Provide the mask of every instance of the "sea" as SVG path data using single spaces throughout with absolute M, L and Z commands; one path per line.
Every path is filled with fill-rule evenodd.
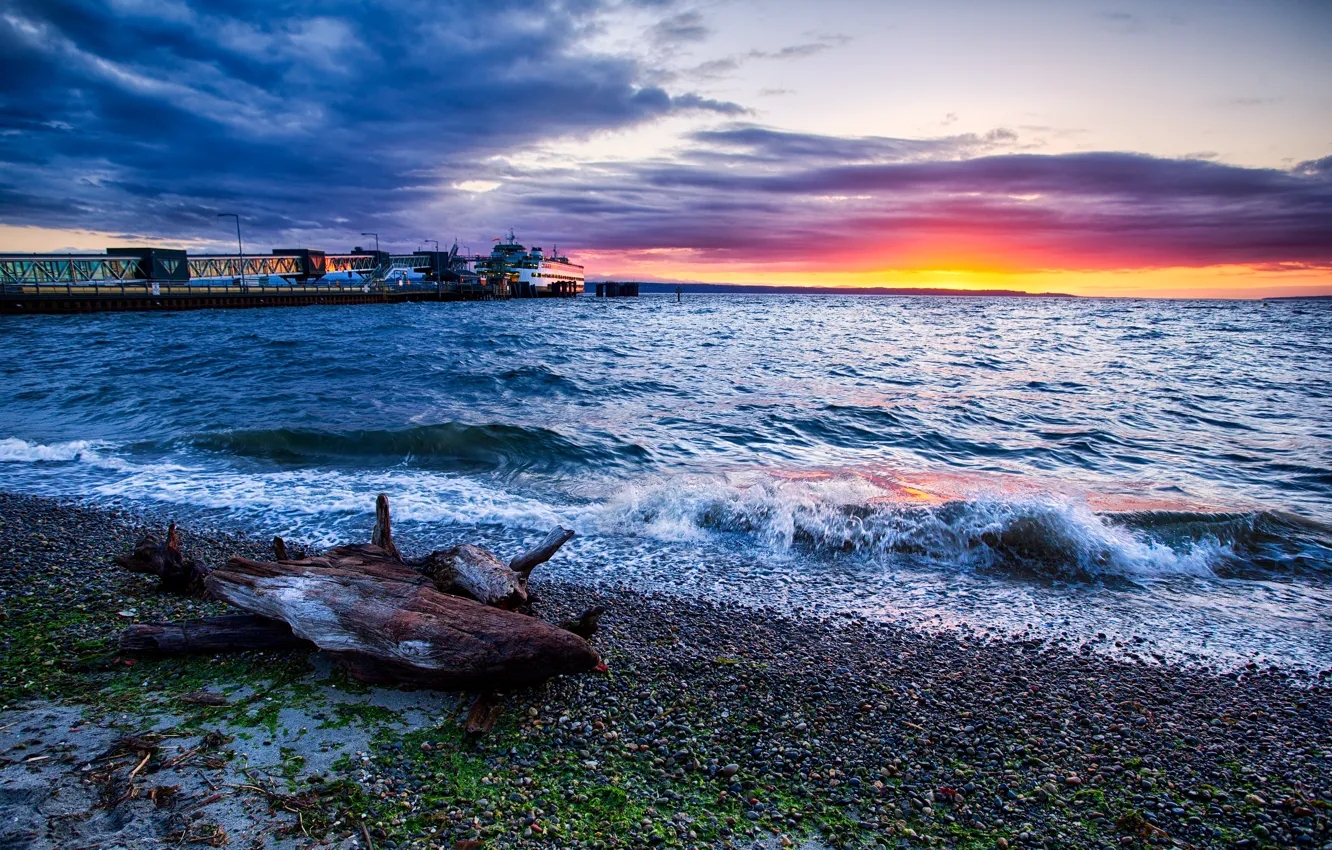
M 630 298 L 0 317 L 0 489 L 97 503 L 327 545 L 368 539 L 376 493 L 390 495 L 398 540 L 417 551 L 476 541 L 508 556 L 562 524 L 579 535 L 537 574 L 606 587 L 661 591 L 793 617 L 864 618 L 976 638 L 1056 640 L 1073 650 L 1238 671 L 1252 665 L 1313 672 L 1332 668 L 1332 310 L 1328 302 L 694 294 Z

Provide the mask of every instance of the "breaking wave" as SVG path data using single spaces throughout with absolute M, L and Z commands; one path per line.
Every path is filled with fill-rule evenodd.
M 1097 513 L 1086 501 L 1055 494 L 978 493 L 920 503 L 885 496 L 881 488 L 854 476 L 796 481 L 766 476 L 744 480 L 710 477 L 688 478 L 626 488 L 611 498 L 595 521 L 609 530 L 683 542 L 718 535 L 738 535 L 753 539 L 771 551 L 830 555 L 840 553 L 917 558 L 933 566 L 1062 580 L 1092 580 L 1108 578 L 1219 577 L 1320 568 L 1332 553 L 1332 532 L 1316 524 L 1269 512 L 1221 514 L 1160 511 Z
M 11 437 L 0 440 L 0 462 L 58 462 L 80 460 L 86 455 L 90 459 L 97 456 L 97 449 L 105 444 L 81 440 L 50 445 L 29 442 L 18 438 Z
M 116 455 L 112 444 L 101 441 L 88 441 L 82 440 L 51 444 L 34 443 L 17 438 L 0 439 L 0 463 L 49 464 L 75 462 L 94 468 L 116 471 L 143 470 L 184 470 L 184 467 L 168 463 L 135 464 Z
M 195 448 L 288 463 L 304 464 L 342 460 L 359 463 L 375 458 L 398 460 L 408 459 L 420 466 L 468 471 L 518 470 L 631 465 L 645 462 L 649 452 L 635 444 L 610 439 L 603 444 L 577 441 L 552 430 L 500 424 L 470 425 L 450 422 L 393 430 L 328 431 L 293 429 L 249 430 L 211 433 L 193 438 L 189 442 Z

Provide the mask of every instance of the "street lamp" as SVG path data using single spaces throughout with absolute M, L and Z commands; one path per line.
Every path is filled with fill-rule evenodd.
M 375 250 L 377 255 L 379 252 L 379 236 L 377 233 L 369 232 L 363 232 L 359 235 L 370 235 L 374 237 L 376 246 Z
M 232 213 L 220 213 L 217 217 L 231 217 L 235 218 L 238 243 L 238 257 L 240 273 L 240 279 L 242 291 L 246 288 L 245 271 L 245 264 L 243 250 L 243 245 L 241 236 L 240 221 L 238 214 Z

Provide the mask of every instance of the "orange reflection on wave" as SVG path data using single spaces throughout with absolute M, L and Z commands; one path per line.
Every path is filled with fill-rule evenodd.
M 773 477 L 790 481 L 824 481 L 849 478 L 861 479 L 880 492 L 865 499 L 868 504 L 935 505 L 953 501 L 990 497 L 1033 498 L 1055 496 L 1085 503 L 1097 513 L 1146 512 L 1150 511 L 1215 512 L 1227 509 L 1182 496 L 1143 495 L 1154 486 L 1148 482 L 1123 482 L 1106 489 L 1094 491 L 1077 482 L 1044 479 L 1037 481 L 1015 474 L 920 471 L 907 471 L 878 467 L 866 469 L 783 470 L 770 473 Z
M 833 473 L 825 471 L 774 471 L 770 473 L 772 477 L 791 481 L 830 479 L 834 477 Z

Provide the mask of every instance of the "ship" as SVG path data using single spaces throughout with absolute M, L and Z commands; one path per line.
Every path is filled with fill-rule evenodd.
M 475 271 L 487 278 L 507 281 L 510 297 L 575 297 L 584 292 L 584 267 L 571 262 L 568 257 L 559 255 L 557 246 L 548 256 L 541 247 L 526 248 L 518 242 L 514 233 L 511 229 L 506 239 L 497 239 L 489 257 L 478 260 Z

